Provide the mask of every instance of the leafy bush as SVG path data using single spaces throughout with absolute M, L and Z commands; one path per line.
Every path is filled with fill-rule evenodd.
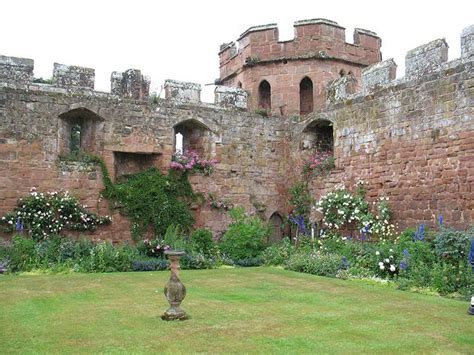
M 172 224 L 168 226 L 163 239 L 163 243 L 171 248 L 171 249 L 176 250 L 185 251 L 189 251 L 190 246 L 186 237 L 181 231 L 180 226 Z
M 343 261 L 340 255 L 332 254 L 320 254 L 294 253 L 286 263 L 285 268 L 289 270 L 312 274 L 321 276 L 336 277 L 339 269 L 343 268 Z
M 265 242 L 271 231 L 270 226 L 259 218 L 255 216 L 246 216 L 243 208 L 235 208 L 229 212 L 232 219 L 232 222 L 224 234 L 219 246 L 222 252 L 231 258 L 237 260 L 257 257 L 263 251 Z
M 123 245 L 115 247 L 109 242 L 102 241 L 96 244 L 90 251 L 89 257 L 84 260 L 79 266 L 80 271 L 93 272 L 103 272 L 126 271 L 130 271 L 132 262 L 137 255 L 137 252 L 127 245 Z
M 200 253 L 207 257 L 211 256 L 216 255 L 216 244 L 213 239 L 212 231 L 202 228 L 194 230 L 190 236 L 191 249 L 195 252 Z
M 304 163 L 302 173 L 308 177 L 312 175 L 313 176 L 321 176 L 328 173 L 335 168 L 335 159 L 332 151 L 318 151 L 312 155 L 310 159 Z
M 469 232 L 457 231 L 453 229 L 442 227 L 434 239 L 434 246 L 436 254 L 441 258 L 450 263 L 457 263 L 460 261 L 467 259 L 469 251 L 470 242 L 471 238 L 474 238 L 474 228 Z
M 170 248 L 168 244 L 167 246 L 162 239 L 157 238 L 155 239 L 146 239 L 137 243 L 137 250 L 143 255 L 151 257 L 160 258 L 164 257 L 164 252 Z
M 180 264 L 183 269 L 210 269 L 215 267 L 217 262 L 215 258 L 211 257 L 207 257 L 201 253 L 189 253 L 182 257 L 181 256 Z
M 324 215 L 323 220 L 324 224 L 331 230 L 337 230 L 344 227 L 348 227 L 351 224 L 357 227 L 361 232 L 361 238 L 365 239 L 370 235 L 383 239 L 393 236 L 395 226 L 390 223 L 391 214 L 388 202 L 388 198 L 381 197 L 376 206 L 376 212 L 370 212 L 369 205 L 365 199 L 364 190 L 358 187 L 356 195 L 347 190 L 342 186 L 337 186 L 335 190 L 323 196 L 316 204 L 318 208 Z
M 86 210 L 85 206 L 80 205 L 78 199 L 68 194 L 68 192 L 56 191 L 45 193 L 39 193 L 33 190 L 28 197 L 19 200 L 18 205 L 14 210 L 1 218 L 0 225 L 3 225 L 6 232 L 20 231 L 25 230 L 36 240 L 40 240 L 59 233 L 64 230 L 89 231 L 95 230 L 98 225 L 108 224 L 112 222 L 109 216 L 102 217 Z
M 308 184 L 305 182 L 298 182 L 291 186 L 289 190 L 290 197 L 289 202 L 293 209 L 293 215 L 302 217 L 306 220 L 308 220 L 311 206 L 312 202 L 313 204 L 313 199 L 309 191 Z
M 283 241 L 277 244 L 272 245 L 266 248 L 262 254 L 262 257 L 265 265 L 283 265 L 289 258 L 296 248 L 291 244 L 290 239 L 284 239 Z
M 35 248 L 36 244 L 34 240 L 30 238 L 24 238 L 21 236 L 14 236 L 12 240 L 12 245 L 9 251 L 9 269 L 14 272 L 19 271 L 29 271 L 36 267 L 38 263 L 36 252 Z

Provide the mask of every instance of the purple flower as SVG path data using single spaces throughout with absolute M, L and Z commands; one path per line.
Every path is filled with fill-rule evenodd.
M 406 270 L 408 267 L 408 262 L 405 260 L 403 260 L 401 261 L 399 266 L 401 270 Z
M 21 231 L 25 228 L 24 227 L 23 223 L 20 218 L 17 218 L 16 224 L 15 225 L 16 231 Z
M 444 225 L 443 224 L 443 217 L 441 214 L 438 218 L 440 226 Z
M 403 251 L 403 254 L 405 258 L 408 258 L 409 256 L 409 252 L 407 248 L 406 247 Z
M 424 241 L 425 237 L 425 229 L 424 224 L 421 224 L 419 227 L 417 233 L 416 231 L 413 237 L 414 241 Z
M 288 217 L 290 221 L 297 225 L 298 227 L 298 229 L 302 234 L 306 234 L 306 229 L 303 216 L 298 216 L 294 217 L 291 215 L 288 216 Z

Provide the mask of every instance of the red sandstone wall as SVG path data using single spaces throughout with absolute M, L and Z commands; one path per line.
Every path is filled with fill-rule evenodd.
M 319 197 L 340 182 L 350 185 L 360 178 L 368 182 L 368 196 L 371 201 L 381 196 L 389 197 L 394 214 L 394 220 L 403 228 L 423 223 L 433 226 L 438 216 L 443 215 L 446 224 L 453 227 L 464 228 L 474 223 L 474 115 L 472 101 L 474 94 L 474 75 L 472 63 L 458 60 L 444 69 L 408 82 L 394 83 L 365 96 L 360 96 L 333 106 L 302 123 L 298 131 L 315 119 L 327 119 L 333 122 L 335 127 L 335 152 L 337 168 L 328 178 L 319 178 L 312 181 L 314 196 Z M 292 149 L 297 162 L 299 154 L 296 146 L 297 138 Z

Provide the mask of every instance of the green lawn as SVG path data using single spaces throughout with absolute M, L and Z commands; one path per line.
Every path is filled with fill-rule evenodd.
M 189 292 L 182 306 L 192 316 L 191 320 L 180 322 L 165 322 L 158 317 L 168 306 L 161 291 L 170 272 L 6 276 L 0 277 L 0 353 L 98 353 L 143 353 L 147 352 L 190 353 L 202 352 L 217 353 L 333 353 L 376 352 L 402 353 L 413 352 L 436 353 L 474 353 L 474 317 L 466 314 L 468 303 L 438 297 L 399 291 L 386 286 L 359 281 L 344 281 L 296 273 L 273 268 L 242 268 L 192 271 L 182 271 L 181 276 Z

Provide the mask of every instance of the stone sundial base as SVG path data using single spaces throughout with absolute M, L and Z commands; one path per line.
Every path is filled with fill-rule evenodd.
M 179 320 L 185 320 L 190 318 L 183 309 L 179 307 L 186 295 L 186 288 L 179 278 L 179 273 L 180 265 L 179 261 L 181 256 L 185 255 L 185 252 L 171 251 L 165 251 L 165 254 L 169 256 L 171 274 L 170 278 L 164 289 L 164 294 L 170 305 L 170 307 L 161 315 L 161 319 L 166 321 Z

